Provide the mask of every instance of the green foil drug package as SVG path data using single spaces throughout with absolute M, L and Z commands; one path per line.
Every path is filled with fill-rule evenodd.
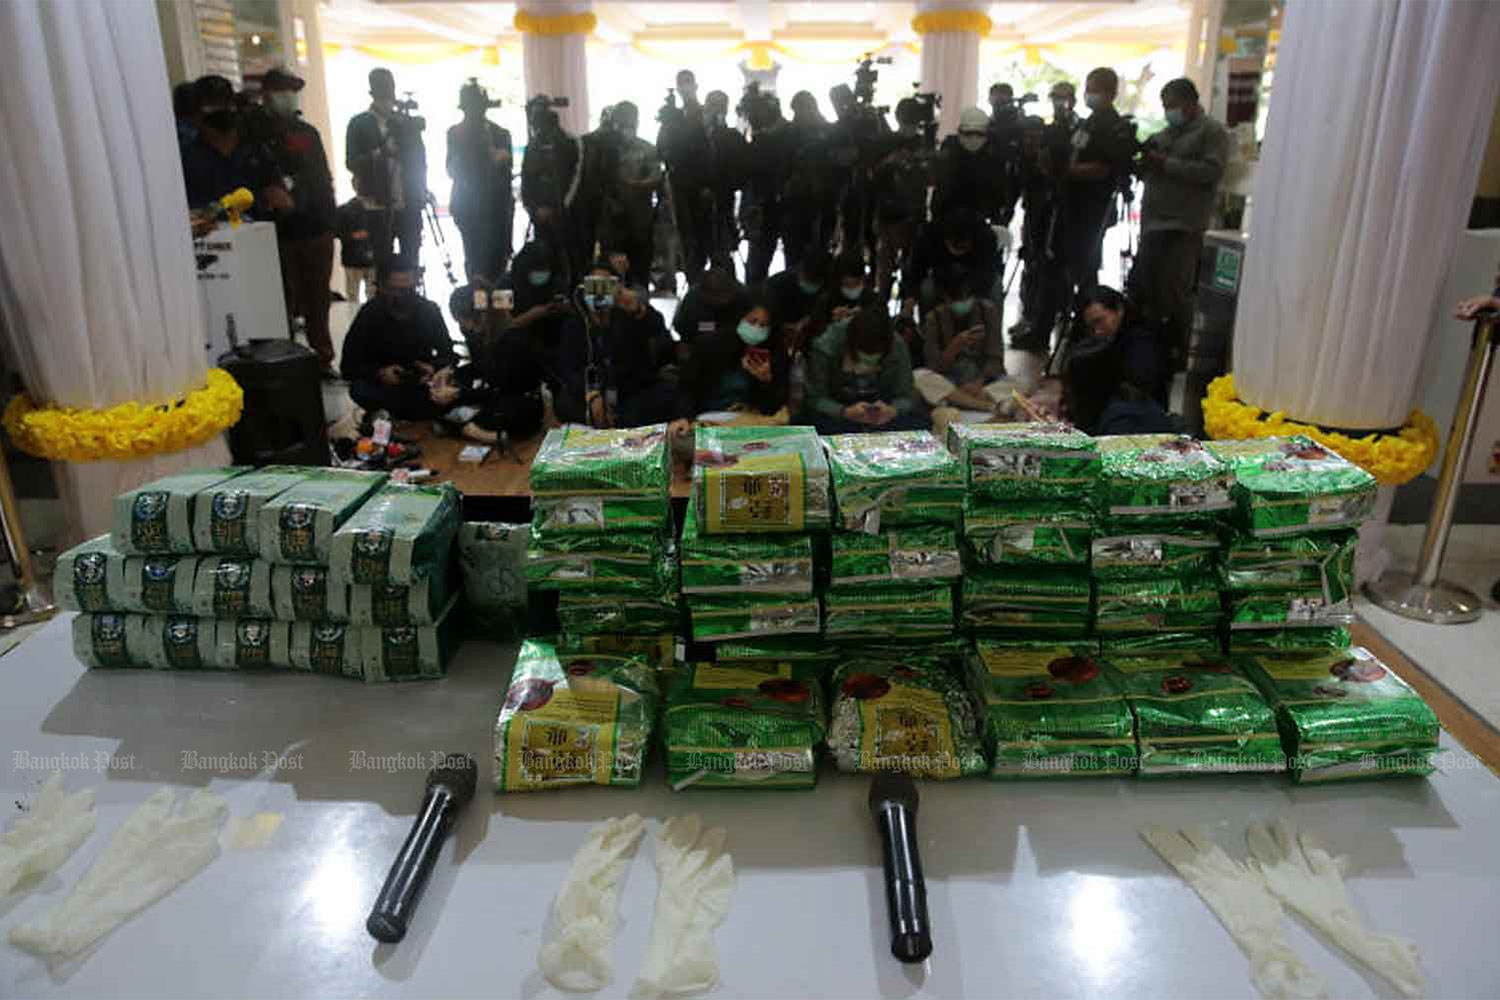
M 100 612 L 116 610 L 111 593 L 111 578 L 120 575 L 127 557 L 114 547 L 111 535 L 105 534 L 79 544 L 61 554 L 56 562 L 53 579 L 54 599 L 59 608 L 67 611 Z
M 1022 501 L 1002 503 L 972 495 L 965 498 L 962 534 L 965 550 L 972 563 L 980 565 L 1018 565 L 1037 564 L 1088 565 L 1091 540 L 1094 530 L 1094 515 L 1088 507 L 1062 504 L 1057 501 Z
M 949 426 L 947 447 L 960 461 L 968 494 L 1003 500 L 1059 498 L 1088 503 L 1093 496 L 1100 471 L 1100 455 L 1095 439 L 1068 425 L 1045 423 L 989 424 L 972 425 L 956 423 Z
M 819 634 L 821 630 L 820 601 L 816 595 L 773 594 L 767 595 L 729 594 L 725 595 L 691 595 L 688 599 L 693 640 L 701 642 L 718 642 L 730 639 L 760 639 L 780 635 Z
M 911 637 L 940 637 L 952 634 L 955 628 L 954 588 L 951 583 L 926 584 L 906 583 L 858 584 L 832 587 L 824 597 L 824 633 L 829 641 L 843 641 L 851 639 L 879 639 L 889 636 Z
M 611 634 L 575 635 L 564 633 L 555 643 L 559 654 L 584 655 L 592 653 L 641 658 L 664 678 L 675 670 L 679 654 L 677 638 L 671 633 L 648 635 Z
M 279 565 L 271 567 L 271 591 L 275 618 L 288 621 L 350 622 L 349 586 L 331 586 L 327 567 L 306 565 Z
M 362 676 L 367 683 L 436 679 L 444 676 L 449 661 L 458 643 L 456 619 L 451 611 L 457 602 L 456 595 L 432 626 L 357 627 L 357 641 L 362 663 Z
M 109 606 L 116 610 L 152 614 L 213 614 L 198 611 L 199 604 L 195 596 L 199 567 L 211 557 L 172 555 L 131 556 L 115 567 L 109 583 Z
M 670 589 L 652 595 L 599 595 L 581 592 L 559 591 L 557 613 L 562 632 L 574 635 L 606 635 L 619 634 L 650 635 L 677 631 L 682 625 L 682 611 L 677 594 Z
M 551 532 L 639 531 L 656 529 L 669 516 L 668 500 L 671 472 L 666 424 L 627 429 L 596 429 L 573 424 L 549 430 L 531 467 L 530 482 L 534 512 L 533 527 Z
M 543 532 L 532 527 L 524 570 L 528 587 L 537 590 L 574 591 L 601 594 L 654 594 L 675 583 L 675 563 L 669 554 L 672 550 L 671 537 L 661 530 L 651 533 L 631 533 L 621 532 L 578 534 Z
M 202 617 L 226 619 L 245 618 L 271 618 L 276 615 L 271 593 L 271 564 L 259 559 L 213 555 L 199 559 L 192 590 L 192 612 Z
M 1238 658 L 1238 662 L 1276 709 L 1296 783 L 1311 783 L 1354 779 L 1428 775 L 1435 769 L 1431 758 L 1438 749 L 1440 727 L 1434 712 L 1418 694 L 1368 650 L 1358 647 L 1342 650 L 1263 654 Z
M 826 706 L 819 671 L 809 663 L 763 661 L 735 663 L 690 663 L 677 673 L 668 689 L 662 723 L 668 781 L 673 790 L 719 788 L 811 789 L 816 783 L 817 749 L 826 734 Z
M 1213 442 L 1207 448 L 1234 467 L 1237 526 L 1257 537 L 1272 537 L 1340 527 L 1354 527 L 1374 513 L 1378 483 L 1370 473 L 1305 436 Z
M 716 662 L 724 663 L 754 661 L 773 661 L 815 665 L 821 676 L 829 674 L 841 654 L 837 648 L 826 643 L 819 636 L 800 635 L 796 636 L 759 639 L 732 640 L 718 643 L 713 647 Z
M 983 712 L 982 737 L 992 762 L 989 776 L 1001 779 L 1059 778 L 1133 774 L 1135 766 L 1134 718 L 1112 673 L 1102 666 L 1092 645 L 978 641 L 968 659 L 970 677 Z
M 116 551 L 128 555 L 161 554 L 187 554 L 195 551 L 193 524 L 194 499 L 199 492 L 211 489 L 246 472 L 248 467 L 209 467 L 167 476 L 115 496 L 112 508 L 112 539 Z
M 1095 581 L 1096 607 L 1096 629 L 1102 634 L 1112 632 L 1138 632 L 1216 629 L 1222 620 L 1220 593 L 1214 576 L 1204 573 L 1190 576 L 1165 576 L 1151 579 L 1099 580 Z
M 847 592 L 852 585 L 869 583 L 880 584 L 896 583 L 917 584 L 954 583 L 962 577 L 962 567 L 956 533 L 952 527 L 930 525 L 913 527 L 886 529 L 877 534 L 834 532 L 831 537 L 831 585 Z
M 965 629 L 987 632 L 1084 635 L 1089 631 L 1092 619 L 1091 586 L 1087 570 L 1081 567 L 970 567 L 965 574 L 962 586 L 960 620 Z
M 1354 623 L 1353 603 L 1348 599 L 1332 602 L 1327 601 L 1321 588 L 1312 586 L 1275 592 L 1259 592 L 1235 596 L 1230 600 L 1228 618 L 1231 635 L 1243 631 L 1338 627 Z
M 259 537 L 260 511 L 266 502 L 307 479 L 314 471 L 308 467 L 288 466 L 267 466 L 198 492 L 193 503 L 193 533 L 196 550 L 200 552 L 253 557 L 261 554 Z
M 455 572 L 446 571 L 429 574 L 411 585 L 386 583 L 370 585 L 354 585 L 348 589 L 348 620 L 356 625 L 386 627 L 436 625 L 457 592 Z
M 214 666 L 219 669 L 248 670 L 291 669 L 290 635 L 292 622 L 248 618 L 237 620 L 219 620 L 214 623 L 215 645 Z
M 463 596 L 471 623 L 478 624 L 486 635 L 509 640 L 526 616 L 528 603 L 528 586 L 525 574 L 526 557 L 531 529 L 529 525 L 497 522 L 465 522 L 459 527 L 457 547 L 463 582 Z
M 386 473 L 343 469 L 318 469 L 310 472 L 305 480 L 263 503 L 260 513 L 259 536 L 260 556 L 271 563 L 329 565 L 334 533 L 387 481 Z
M 815 582 L 814 540 L 810 534 L 764 534 L 706 535 L 701 532 L 695 507 L 688 505 L 681 542 L 682 590 L 687 594 L 765 593 L 813 594 Z
M 1158 532 L 1113 531 L 1093 538 L 1091 549 L 1091 565 L 1094 578 L 1117 580 L 1159 577 L 1165 575 L 1199 575 L 1215 571 L 1219 564 L 1221 541 L 1216 534 L 1209 532 Z
M 964 488 L 961 465 L 929 431 L 839 435 L 822 438 L 833 480 L 838 517 L 837 526 L 845 531 L 875 534 L 888 527 L 929 524 L 958 525 Z
M 1352 644 L 1351 630 L 1343 626 L 1295 626 L 1297 627 L 1241 630 L 1230 631 L 1228 638 L 1228 648 L 1231 653 L 1260 653 L 1327 650 L 1344 650 Z
M 192 670 L 216 668 L 218 663 L 216 644 L 216 621 L 210 618 L 173 615 L 131 615 L 126 616 L 126 646 L 137 665 L 159 670 Z
M 290 657 L 292 669 L 300 671 L 358 679 L 363 679 L 364 664 L 360 641 L 362 630 L 346 623 L 297 621 L 289 624 Z
M 722 427 L 700 426 L 696 431 L 691 503 L 695 508 L 698 530 L 705 535 L 752 533 L 798 533 L 829 528 L 832 518 L 833 498 L 829 465 L 818 435 L 811 427 Z
M 1135 716 L 1139 755 L 1138 773 L 1143 776 L 1285 771 L 1286 757 L 1273 709 L 1253 683 L 1223 655 L 1159 654 L 1144 656 L 1109 655 L 1105 661 L 1114 673 Z
M 330 580 L 334 585 L 412 584 L 434 572 L 446 572 L 461 517 L 459 493 L 450 483 L 436 485 L 389 483 L 371 497 L 334 532 L 329 558 Z
M 1163 631 L 1140 633 L 1106 633 L 1098 636 L 1101 654 L 1107 658 L 1112 655 L 1151 655 L 1206 654 L 1217 656 L 1223 653 L 1223 645 L 1217 630 L 1201 630 L 1197 631 Z
M 148 666 L 142 649 L 131 649 L 131 639 L 141 644 L 143 637 L 138 626 L 131 627 L 131 620 L 142 616 L 107 611 L 90 613 L 86 612 L 75 615 L 71 625 L 74 655 L 82 664 L 93 669 L 124 669 Z
M 1263 538 L 1256 538 L 1236 531 L 1225 546 L 1221 576 L 1222 589 L 1237 593 L 1270 592 L 1317 587 L 1329 604 L 1344 600 L 1352 596 L 1354 567 L 1359 535 L 1353 529 Z
M 656 672 L 639 657 L 562 653 L 549 643 L 526 640 L 522 645 L 494 727 L 494 776 L 496 792 L 546 790 L 589 784 L 638 787 L 650 745 L 659 699 Z
M 847 772 L 899 771 L 916 777 L 946 779 L 985 773 L 988 768 L 979 737 L 979 721 L 973 698 L 955 670 L 876 657 L 863 657 L 852 651 L 835 669 L 832 679 L 833 704 L 827 743 L 838 769 Z
M 1101 484 L 1106 516 L 1113 522 L 1130 522 L 1145 518 L 1155 521 L 1210 523 L 1219 521 L 1234 505 L 1231 490 L 1233 482 L 1233 468 L 1195 439 L 1184 435 L 1157 434 L 1101 437 L 1097 440 L 1102 462 Z

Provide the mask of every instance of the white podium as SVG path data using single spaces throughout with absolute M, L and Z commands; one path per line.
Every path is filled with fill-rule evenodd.
M 230 347 L 226 333 L 229 317 L 233 315 L 237 338 L 243 343 L 251 339 L 287 338 L 290 334 L 285 305 L 275 227 L 269 222 L 247 222 L 233 228 L 226 222 L 195 243 L 199 295 L 204 313 L 208 360 L 211 365 Z

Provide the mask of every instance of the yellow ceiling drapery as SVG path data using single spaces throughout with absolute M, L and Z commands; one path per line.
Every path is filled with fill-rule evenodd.
M 912 21 L 912 29 L 919 35 L 941 32 L 970 32 L 984 37 L 988 35 L 993 27 L 993 20 L 981 10 L 934 10 L 917 14 Z
M 523 34 L 533 34 L 543 36 L 557 36 L 575 34 L 591 34 L 597 26 L 597 16 L 591 12 L 556 15 L 542 15 L 522 9 L 518 9 L 514 19 L 514 27 Z

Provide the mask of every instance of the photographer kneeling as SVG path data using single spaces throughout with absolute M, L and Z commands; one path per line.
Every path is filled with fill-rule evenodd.
M 452 399 L 434 399 L 435 379 L 440 387 L 447 378 L 438 374 L 451 368 L 458 360 L 438 306 L 416 293 L 416 266 L 407 258 L 393 257 L 381 263 L 378 279 L 380 294 L 360 308 L 343 341 L 341 372 L 350 385 L 350 394 L 355 403 L 368 411 L 385 410 L 398 420 L 422 420 L 438 418 L 452 404 Z
M 1073 425 L 1091 435 L 1165 433 L 1180 431 L 1179 422 L 1165 410 L 1170 379 L 1166 351 L 1159 335 L 1148 326 L 1133 305 L 1115 289 L 1097 285 L 1080 296 L 1081 319 L 1089 334 L 1070 349 L 1063 373 L 1063 405 Z
M 598 385 L 589 385 L 586 392 L 590 421 L 595 426 L 633 427 L 670 421 L 675 416 L 677 383 L 676 350 L 661 314 L 649 305 L 643 293 L 619 283 L 607 261 L 597 261 L 587 277 L 610 291 L 585 292 L 590 337 L 595 351 L 590 363 L 599 376 Z

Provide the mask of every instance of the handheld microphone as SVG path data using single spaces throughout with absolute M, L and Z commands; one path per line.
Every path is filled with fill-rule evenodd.
M 379 941 L 393 943 L 403 939 L 445 839 L 451 830 L 457 815 L 476 793 L 477 767 L 473 758 L 466 754 L 448 754 L 442 763 L 428 773 L 424 800 L 412 827 L 393 864 L 366 922 L 367 931 Z
M 931 930 L 927 910 L 925 885 L 917 843 L 915 820 L 919 799 L 917 788 L 909 776 L 896 772 L 880 772 L 872 780 L 869 796 L 869 807 L 877 822 L 883 847 L 886 896 L 892 937 L 891 950 L 893 956 L 903 963 L 921 963 L 932 951 Z

